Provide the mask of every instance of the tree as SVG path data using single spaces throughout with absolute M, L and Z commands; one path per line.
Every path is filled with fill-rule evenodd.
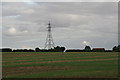
M 83 50 L 87 51 L 91 51 L 91 50 L 90 46 L 85 46 L 85 49 Z
M 118 45 L 118 52 L 120 52 L 120 45 Z
M 8 48 L 4 48 L 3 47 L 2 52 L 12 52 L 12 49 Z
M 113 49 L 113 51 L 117 52 L 118 51 L 118 47 L 116 46 L 114 46 Z
M 63 52 L 65 49 L 65 47 L 64 47 L 56 46 L 58 47 L 54 47 L 54 51 L 57 52 Z
M 61 50 L 64 51 L 65 49 L 65 47 L 61 47 Z
M 39 48 L 35 48 L 35 52 L 40 52 L 40 49 Z

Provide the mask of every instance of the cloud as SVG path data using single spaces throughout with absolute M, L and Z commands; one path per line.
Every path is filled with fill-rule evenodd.
M 14 27 L 10 27 L 12 28 L 8 29 L 8 33 L 11 35 L 15 35 L 17 31 Z
M 34 2 L 118 2 L 120 0 L 98 0 L 100 1 L 96 0 L 59 0 L 61 1 L 54 0 L 48 1 L 50 0 L 33 0 L 35 1 L 31 0 L 5 0 L 1 2 L 30 2 L 30 4 L 34 4 L 33 3 Z M 32 3 L 31 3 L 31 2 L 32 2 Z
M 25 49 L 32 49 L 30 48 L 32 47 L 28 46 L 23 45 L 22 48 Z
M 82 45 L 89 46 L 90 44 L 90 42 L 86 41 L 81 42 L 84 44 Z
M 103 46 L 110 49 L 112 45 L 113 46 L 116 45 L 117 41 L 118 34 L 117 15 L 117 8 L 118 4 L 116 3 L 109 3 L 99 2 L 101 3 L 94 2 L 90 3 L 82 2 L 83 3 L 77 2 L 66 2 L 68 3 L 62 2 L 36 2 L 35 4 L 31 4 L 35 2 L 30 2 L 30 4 L 25 2 L 16 2 L 12 3 L 8 2 L 3 2 L 2 9 L 3 9 L 2 14 L 3 12 L 2 19 L 0 21 L 4 21 L 2 23 L 3 30 L 2 28 L 3 36 L 3 46 L 20 47 L 23 45 L 21 44 L 25 44 L 28 46 L 35 47 L 39 45 L 40 47 L 44 46 L 45 41 L 47 33 L 47 25 L 49 21 L 51 22 L 53 37 L 56 44 L 57 45 L 63 45 L 68 47 L 66 48 L 81 48 L 82 42 L 84 41 L 88 42 L 89 41 L 93 47 L 96 46 Z M 32 43 L 31 42 L 32 39 L 35 39 Z

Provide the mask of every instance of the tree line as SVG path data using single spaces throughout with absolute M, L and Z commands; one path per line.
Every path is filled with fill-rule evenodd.
M 49 49 L 41 49 L 37 47 L 37 48 L 34 49 L 36 50 L 30 49 L 18 49 L 4 48 L 0 49 L 0 52 L 120 52 L 120 45 L 116 46 L 115 46 L 111 49 L 113 50 L 105 50 L 105 48 L 93 48 L 92 50 L 90 46 L 85 46 L 85 48 L 83 49 L 67 49 L 67 51 L 65 47 L 63 47 L 57 46 L 53 48 Z
M 62 47 L 58 46 L 50 49 L 41 49 L 37 47 L 37 48 L 34 49 L 36 50 L 30 49 L 18 49 L 4 48 L 0 49 L 0 52 L 64 52 L 65 51 L 65 47 Z

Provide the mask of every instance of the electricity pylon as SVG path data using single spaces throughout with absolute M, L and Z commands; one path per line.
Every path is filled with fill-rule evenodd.
M 50 21 L 47 28 L 48 28 L 47 32 L 48 31 L 46 40 L 44 49 L 47 49 L 45 48 L 49 49 L 54 48 L 54 44 L 52 34 L 51 30 L 51 26 Z

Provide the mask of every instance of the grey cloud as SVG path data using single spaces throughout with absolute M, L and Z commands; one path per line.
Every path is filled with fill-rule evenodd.
M 93 3 L 86 2 L 88 3 L 82 2 L 66 2 L 68 3 L 62 2 L 49 2 L 39 2 L 33 5 L 31 5 L 24 3 L 19 3 L 21 2 L 15 3 L 11 3 L 7 2 L 9 3 L 3 3 L 3 16 L 2 14 L 3 20 L 3 35 L 3 46 L 10 46 L 14 48 L 16 47 L 20 47 L 23 45 L 29 46 L 35 48 L 33 47 L 39 46 L 43 48 L 47 33 L 47 25 L 50 20 L 51 22 L 54 40 L 57 46 L 58 45 L 62 45 L 67 47 L 68 48 L 78 48 L 83 47 L 82 42 L 84 41 L 88 41 L 90 42 L 92 47 L 98 46 L 99 47 L 105 47 L 109 49 L 117 43 L 118 30 L 117 19 L 117 3 L 112 3 L 108 2 L 104 3 L 104 2 L 99 3 L 91 2 Z M 12 28 L 10 27 L 14 27 L 17 31 L 15 35 L 10 35 L 8 32 L 9 28 Z M 105 42 L 104 43 L 104 44 L 101 43 Z

